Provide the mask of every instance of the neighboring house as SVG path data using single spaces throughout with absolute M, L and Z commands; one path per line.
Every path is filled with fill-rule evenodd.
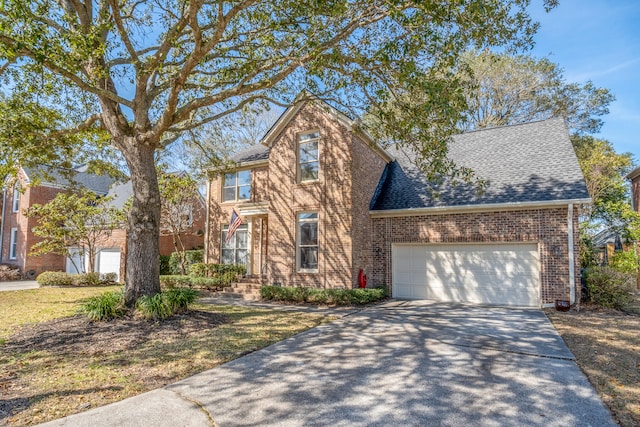
M 455 135 L 448 154 L 460 166 L 473 168 L 478 177 L 489 181 L 481 196 L 473 185 L 442 185 L 435 188 L 413 163 L 409 150 L 382 149 L 352 120 L 317 99 L 291 105 L 257 145 L 235 156 L 237 169 L 211 172 L 207 188 L 208 214 L 205 250 L 207 262 L 244 263 L 251 275 L 260 277 L 265 284 L 330 288 L 357 288 L 361 269 L 368 277 L 368 286 L 387 285 L 393 297 L 524 306 L 550 306 L 557 299 L 575 301 L 580 295 L 578 216 L 579 205 L 591 202 L 563 119 L 556 119 Z M 227 226 L 234 208 L 244 220 L 233 237 L 226 243 Z
M 70 181 L 55 168 L 43 167 L 39 170 L 24 167 L 19 170 L 16 182 L 10 188 L 4 188 L 0 221 L 0 263 L 18 266 L 27 278 L 33 278 L 45 271 L 63 271 L 75 273 L 83 270 L 87 263 L 83 254 L 71 250 L 72 259 L 56 254 L 48 254 L 36 256 L 29 255 L 30 248 L 42 239 L 33 234 L 32 230 L 38 223 L 38 219 L 26 217 L 25 213 L 33 204 L 44 204 L 53 199 L 59 192 L 68 191 Z M 132 194 L 130 183 L 117 183 L 110 177 L 87 173 L 82 167 L 72 172 L 74 185 L 88 189 L 99 195 L 113 197 L 112 205 L 121 209 Z M 116 228 L 109 239 L 99 250 L 95 264 L 95 270 L 102 273 L 115 272 L 120 280 L 124 279 L 126 259 L 127 235 L 124 225 L 120 228 Z M 199 197 L 194 203 L 195 209 L 192 216 L 192 227 L 182 236 L 188 249 L 203 247 L 204 235 L 205 207 L 203 198 Z M 166 233 L 161 233 L 160 242 L 160 253 L 167 256 L 174 251 L 172 237 Z M 42 175 L 42 171 L 46 171 L 37 185 L 31 185 L 33 177 Z
M 595 235 L 592 240 L 593 247 L 601 265 L 608 265 L 609 261 L 616 251 L 626 251 L 632 249 L 633 245 L 621 238 L 619 234 L 614 231 L 608 229 L 604 229 Z

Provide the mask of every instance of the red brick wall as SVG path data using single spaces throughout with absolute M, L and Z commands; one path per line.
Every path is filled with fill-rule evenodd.
M 373 238 L 372 223 L 369 213 L 369 206 L 374 193 L 386 164 L 385 160 L 372 150 L 370 146 L 359 137 L 354 136 L 351 149 L 353 160 L 352 172 L 353 180 L 352 194 L 353 206 L 353 219 L 352 230 L 353 248 L 352 283 L 354 287 L 358 286 L 358 273 L 361 268 L 369 278 L 373 271 Z
M 235 208 L 238 213 L 241 207 L 247 207 L 259 203 L 267 202 L 269 193 L 268 189 L 269 184 L 268 180 L 269 172 L 268 166 L 262 164 L 251 167 L 251 196 L 249 200 L 240 202 L 232 201 L 222 202 L 222 192 L 223 180 L 221 174 L 216 174 L 209 179 L 208 184 L 208 193 L 209 197 L 208 206 L 209 211 L 208 240 L 206 247 L 207 251 L 205 261 L 211 263 L 219 263 L 221 244 L 220 240 L 222 227 L 229 224 L 232 211 Z M 260 230 L 260 221 L 256 219 L 255 223 L 257 227 L 252 238 L 252 244 L 256 244 L 262 234 Z M 259 265 L 254 265 L 253 274 L 259 274 L 261 269 Z M 251 262 L 260 264 L 261 259 L 257 257 Z M 243 218 L 243 223 L 247 224 L 250 218 Z
M 374 267 L 372 277 L 374 284 L 392 285 L 391 256 L 391 243 L 451 243 L 474 242 L 525 242 L 538 243 L 540 254 L 540 275 L 542 304 L 551 304 L 557 299 L 569 299 L 570 292 L 568 228 L 568 208 L 546 209 L 477 213 L 470 213 L 377 218 L 373 218 L 373 247 Z M 574 234 L 573 238 L 576 299 L 580 297 L 579 243 L 578 228 L 578 210 L 574 209 L 573 222 Z M 554 247 L 558 247 L 560 251 L 558 257 L 554 253 Z
M 204 246 L 205 219 L 206 215 L 205 204 L 203 199 L 200 197 L 192 202 L 192 223 L 190 227 L 179 235 L 186 250 L 202 249 Z M 160 255 L 169 255 L 177 250 L 180 250 L 180 246 L 176 249 L 174 245 L 173 238 L 169 232 L 161 230 L 159 244 L 159 248 Z
M 306 104 L 274 141 L 270 154 L 269 177 L 269 204 L 268 233 L 269 249 L 268 260 L 269 266 L 268 283 L 279 283 L 285 286 L 338 287 L 351 287 L 354 282 L 352 267 L 353 247 L 350 234 L 352 226 L 352 184 L 351 179 L 352 161 L 350 148 L 352 139 L 350 133 L 341 123 L 314 104 Z M 296 267 L 296 220 L 299 212 L 318 211 L 318 271 L 311 273 L 297 272 Z M 305 132 L 319 130 L 319 174 L 317 181 L 299 183 L 297 176 L 297 151 L 299 135 Z
M 632 180 L 631 185 L 632 195 L 633 205 L 634 209 L 638 212 L 640 212 L 640 175 L 639 175 Z
M 26 187 L 24 174 L 20 171 L 18 178 L 20 185 L 26 190 L 20 195 L 19 212 L 13 212 L 13 188 L 7 189 L 6 197 L 5 220 L 3 225 L 2 263 L 14 265 L 20 268 L 24 274 L 32 269 L 38 274 L 46 270 L 60 271 L 65 269 L 65 259 L 62 255 L 50 254 L 35 256 L 28 255 L 32 246 L 42 240 L 33 234 L 32 230 L 37 224 L 37 220 L 33 218 L 28 218 L 25 214 L 26 209 L 34 204 L 44 204 L 56 196 L 62 189 L 41 186 L 35 187 Z M 12 227 L 16 227 L 18 231 L 16 259 L 10 260 L 10 237 Z

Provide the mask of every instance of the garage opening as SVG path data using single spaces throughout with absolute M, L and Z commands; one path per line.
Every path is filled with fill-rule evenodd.
M 540 266 L 538 246 L 536 243 L 514 243 L 512 244 L 395 244 L 392 248 L 392 297 L 403 299 L 428 299 L 451 302 L 467 302 L 481 304 L 540 307 Z

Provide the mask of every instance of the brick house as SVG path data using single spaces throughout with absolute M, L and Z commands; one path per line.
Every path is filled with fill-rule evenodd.
M 41 239 L 33 234 L 32 230 L 37 224 L 37 219 L 27 217 L 24 212 L 34 204 L 44 204 L 53 199 L 58 193 L 69 190 L 69 180 L 54 168 L 44 167 L 39 170 L 27 168 L 21 168 L 14 183 L 3 190 L 0 220 L 0 264 L 8 264 L 20 268 L 26 278 L 33 278 L 45 271 L 62 271 L 76 273 L 85 262 L 80 254 L 73 255 L 73 260 L 57 254 L 48 254 L 37 256 L 29 255 L 30 248 Z M 127 234 L 123 224 L 122 228 L 115 229 L 110 237 L 99 250 L 95 263 L 96 271 L 103 273 L 115 272 L 123 281 L 126 263 Z M 120 209 L 132 194 L 130 183 L 119 184 L 109 177 L 88 173 L 80 168 L 73 172 L 74 184 L 88 189 L 102 196 L 114 196 L 112 204 Z M 192 228 L 181 236 L 187 249 L 202 248 L 204 241 L 205 206 L 203 197 L 199 197 L 194 203 L 195 208 L 192 213 Z M 163 232 L 160 238 L 160 255 L 168 255 L 175 251 L 171 235 Z M 31 185 L 33 177 L 43 175 L 37 185 Z
M 559 299 L 574 301 L 579 297 L 578 206 L 591 202 L 563 119 L 556 119 L 455 135 L 448 154 L 458 165 L 472 168 L 478 177 L 489 181 L 483 193 L 479 195 L 474 185 L 433 185 L 413 163 L 414 156 L 407 150 L 380 148 L 354 121 L 317 99 L 290 105 L 259 144 L 235 156 L 236 169 L 211 171 L 207 187 L 207 234 L 205 253 L 207 262 L 245 263 L 249 273 L 267 284 L 329 288 L 357 288 L 361 269 L 368 277 L 368 286 L 387 285 L 393 297 L 526 306 L 549 306 Z M 229 242 L 225 242 L 229 219 L 234 208 L 244 221 Z

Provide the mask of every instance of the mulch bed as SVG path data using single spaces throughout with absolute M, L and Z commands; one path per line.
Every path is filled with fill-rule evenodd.
M 76 354 L 81 353 L 95 355 L 105 352 L 115 352 L 133 348 L 144 342 L 155 339 L 168 339 L 182 336 L 229 322 L 225 315 L 201 311 L 192 311 L 185 314 L 177 315 L 161 321 L 151 321 L 141 318 L 129 317 L 102 322 L 92 322 L 82 315 L 59 319 L 21 328 L 8 339 L 2 351 L 15 352 L 47 350 L 61 355 Z

